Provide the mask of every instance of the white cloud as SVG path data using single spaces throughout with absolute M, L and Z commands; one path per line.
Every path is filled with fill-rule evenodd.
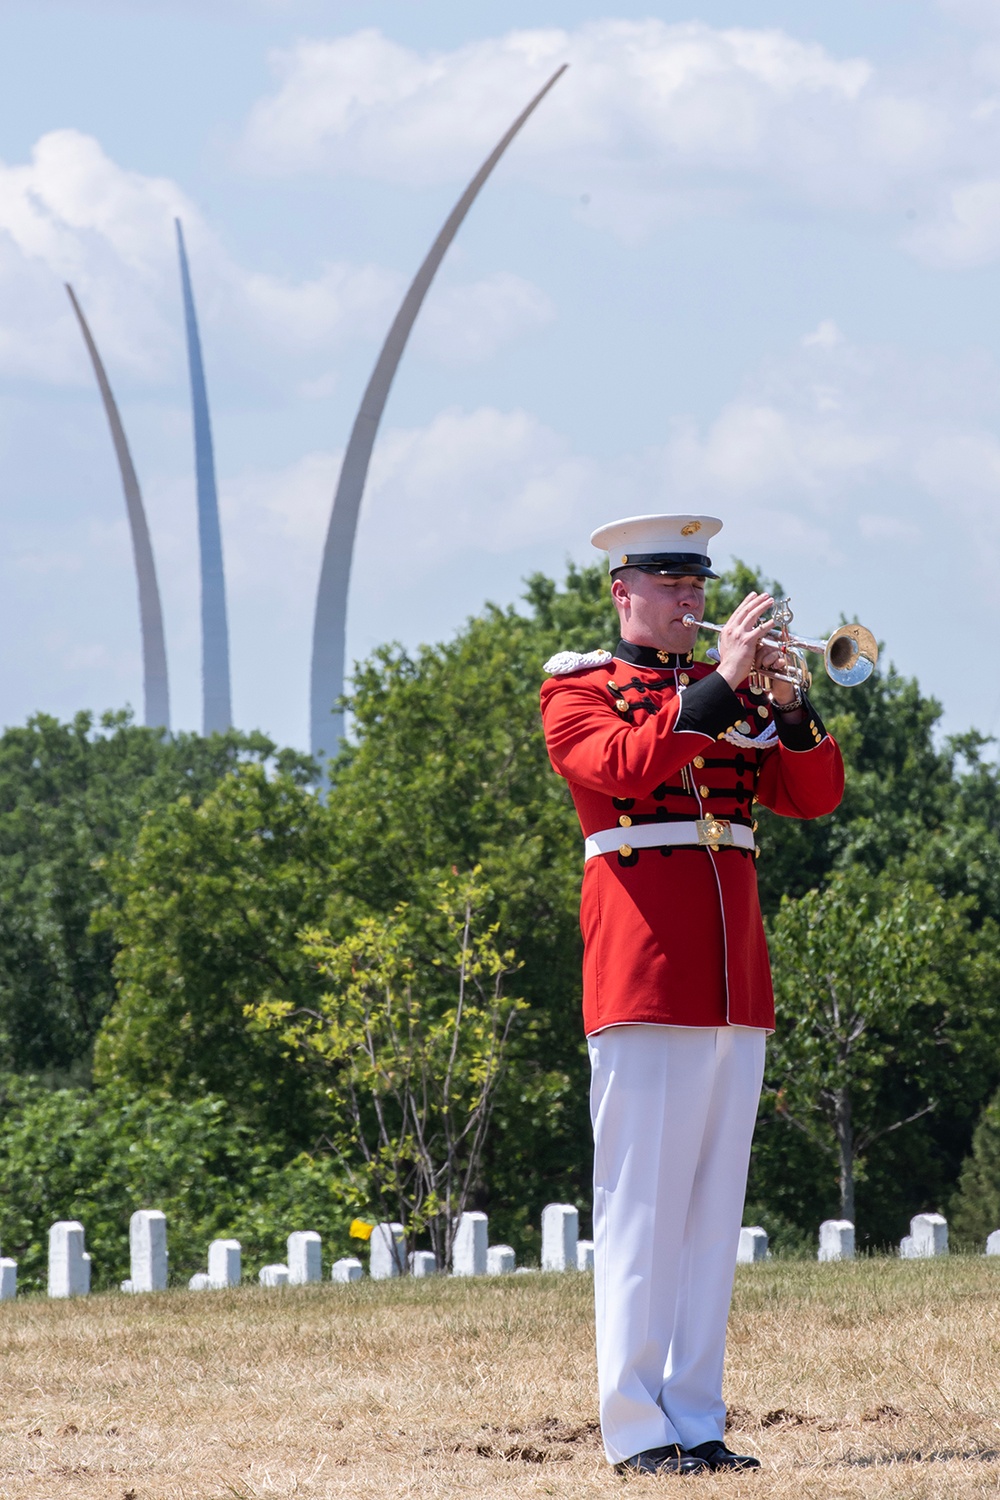
M 415 346 L 450 364 L 468 364 L 486 360 L 507 343 L 551 323 L 556 317 L 555 305 L 534 284 L 510 272 L 498 272 L 477 282 L 461 285 L 451 284 L 438 289 L 428 302 L 414 333 Z
M 816 347 L 823 348 L 832 348 L 844 342 L 844 337 L 835 321 L 831 319 L 826 319 L 821 321 L 815 330 L 803 338 L 802 343 L 804 348 Z
M 568 441 L 529 413 L 484 407 L 469 413 L 455 408 L 441 412 L 426 428 L 389 432 L 376 453 L 361 531 L 379 548 L 390 535 L 399 566 L 411 577 L 414 566 L 448 559 L 472 548 L 500 554 L 568 533 L 575 515 L 591 506 L 600 493 L 600 467 L 592 459 L 574 455 Z
M 281 581 L 278 592 L 288 603 L 314 592 L 320 555 L 341 460 L 340 452 L 315 451 L 283 469 L 246 471 L 225 480 L 221 488 L 220 507 L 226 546 L 227 583 L 234 597 L 259 598 L 263 588 L 273 591 L 276 578 Z
M 569 30 L 541 27 L 469 43 L 449 52 L 418 52 L 369 29 L 330 40 L 303 41 L 273 57 L 278 87 L 254 106 L 245 125 L 242 156 L 252 171 L 351 173 L 406 185 L 463 180 L 488 152 L 530 95 L 565 60 L 572 66 L 530 122 L 506 160 L 504 171 L 574 200 L 587 198 L 587 220 L 629 237 L 678 216 L 731 210 L 747 203 L 788 203 L 822 212 L 863 211 L 896 227 L 905 213 L 915 222 L 904 242 L 910 252 L 931 262 L 961 267 L 1000 252 L 992 221 L 993 165 L 1000 155 L 1000 107 L 985 45 L 958 52 L 933 73 L 890 76 L 863 57 L 841 57 L 775 29 L 715 28 L 700 22 L 600 20 Z
M 425 427 L 384 431 L 375 450 L 359 530 L 359 548 L 386 556 L 377 569 L 385 578 L 412 577 L 415 568 L 450 559 L 471 548 L 500 553 L 567 533 L 579 508 L 595 503 L 600 493 L 601 467 L 591 459 L 574 455 L 568 441 L 529 413 L 484 407 L 468 412 L 455 408 L 444 410 Z M 266 582 L 281 577 L 290 602 L 307 594 L 310 609 L 342 454 L 318 451 L 283 469 L 251 471 L 224 481 L 221 498 L 228 576 L 234 594 L 255 595 Z
M 57 130 L 40 138 L 27 165 L 0 165 L 0 296 L 4 310 L 0 363 L 7 372 L 57 380 L 78 378 L 80 348 L 62 282 L 73 282 L 86 312 L 101 329 L 99 341 L 108 358 L 147 378 L 162 372 L 162 352 L 171 346 L 171 331 L 163 312 L 166 261 L 170 252 L 173 216 L 195 219 L 191 205 L 175 184 L 124 170 L 107 158 L 96 141 L 74 130 Z
M 904 244 L 918 258 L 933 266 L 949 268 L 967 268 L 989 264 L 1000 252 L 1000 176 L 962 183 L 944 191 L 935 216 L 905 237 Z
M 836 59 L 817 45 L 799 42 L 779 31 L 719 30 L 700 23 L 609 20 L 583 24 L 573 33 L 555 28 L 519 31 L 466 45 L 450 53 L 418 54 L 370 29 L 331 41 L 307 41 L 273 57 L 280 87 L 252 109 L 244 137 L 246 163 L 269 171 L 335 170 L 413 183 L 447 180 L 469 172 L 471 154 L 486 155 L 530 94 L 565 60 L 572 65 L 516 145 L 517 167 L 572 195 L 588 189 L 596 211 L 620 195 L 673 193 L 676 176 L 694 171 L 791 173 L 806 183 L 831 153 L 827 137 L 836 118 L 855 109 L 868 88 L 873 68 L 863 59 Z M 873 131 L 871 149 L 882 150 Z
M 913 361 L 890 349 L 856 346 L 841 336 L 808 342 L 760 372 L 705 425 L 682 419 L 653 448 L 602 460 L 575 450 L 565 437 L 524 410 L 448 408 L 425 427 L 386 430 L 377 445 L 359 527 L 355 569 L 367 597 L 391 608 L 395 595 L 475 557 L 499 559 L 556 550 L 588 555 L 583 538 L 603 519 L 641 509 L 707 508 L 727 517 L 726 545 L 745 555 L 845 563 L 860 550 L 889 549 L 935 535 L 945 550 L 976 530 L 978 569 L 1000 566 L 1000 444 L 988 427 L 1000 418 L 1000 379 L 975 362 Z M 340 453 L 318 452 L 283 470 L 247 474 L 222 486 L 227 562 L 234 599 L 249 609 L 265 590 L 282 600 L 276 611 L 307 639 L 319 562 L 340 462 Z
M 182 328 L 174 218 L 182 218 L 203 329 L 224 329 L 226 358 L 265 381 L 275 357 L 294 363 L 298 381 L 329 377 L 329 370 L 309 371 L 307 362 L 318 354 L 327 359 L 353 337 L 378 338 L 384 333 L 406 285 L 400 273 L 376 266 L 329 263 L 313 276 L 296 282 L 235 263 L 194 204 L 174 182 L 124 169 L 105 154 L 97 140 L 73 130 L 58 130 L 41 137 L 26 165 L 0 165 L 0 373 L 63 383 L 92 379 L 62 283 L 73 283 L 114 383 L 121 372 L 149 384 L 177 378 L 183 370 Z M 547 321 L 554 313 L 544 294 L 523 279 L 501 273 L 474 283 L 435 288 L 428 303 L 426 349 L 434 358 L 455 362 L 488 358 L 498 347 Z

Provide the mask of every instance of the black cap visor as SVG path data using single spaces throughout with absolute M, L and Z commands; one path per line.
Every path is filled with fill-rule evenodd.
M 663 575 L 700 577 L 710 579 L 716 579 L 720 576 L 711 569 L 711 559 L 707 555 L 688 553 L 663 553 L 659 554 L 629 554 L 628 561 L 611 570 L 613 575 L 625 568 L 636 568 L 645 572 Z

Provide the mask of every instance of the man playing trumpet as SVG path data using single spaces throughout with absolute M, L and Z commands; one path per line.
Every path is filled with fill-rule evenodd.
M 801 686 L 768 675 L 789 665 L 759 619 L 775 603 L 768 594 L 749 593 L 719 634 L 717 664 L 695 663 L 693 649 L 712 566 L 706 548 L 722 523 L 704 515 L 635 517 L 599 528 L 591 542 L 607 553 L 622 637 L 615 651 L 552 657 L 541 695 L 544 730 L 553 768 L 568 781 L 586 842 L 580 921 L 584 939 L 583 1007 L 592 1071 L 596 1327 L 601 1420 L 607 1458 L 624 1471 L 677 1473 L 758 1466 L 757 1459 L 732 1453 L 724 1444 L 725 1408 L 721 1394 L 726 1331 L 752 1138 L 762 1079 L 766 1036 L 774 1027 L 773 993 L 756 883 L 755 803 L 788 817 L 811 818 L 834 811 L 843 792 L 842 755 Z

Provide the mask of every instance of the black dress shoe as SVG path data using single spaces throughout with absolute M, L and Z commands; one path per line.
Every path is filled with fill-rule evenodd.
M 687 1450 L 688 1455 L 700 1458 L 710 1470 L 732 1469 L 747 1470 L 760 1468 L 760 1461 L 752 1456 L 734 1454 L 721 1440 L 711 1440 Z
M 705 1459 L 683 1450 L 678 1445 L 669 1445 L 642 1451 L 616 1464 L 615 1471 L 620 1474 L 652 1474 L 669 1473 L 688 1474 L 707 1471 L 711 1466 Z

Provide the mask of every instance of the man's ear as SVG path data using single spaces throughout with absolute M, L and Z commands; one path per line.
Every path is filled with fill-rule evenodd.
M 631 592 L 625 579 L 621 577 L 618 577 L 613 580 L 611 590 L 611 596 L 617 605 L 624 605 L 630 601 Z

